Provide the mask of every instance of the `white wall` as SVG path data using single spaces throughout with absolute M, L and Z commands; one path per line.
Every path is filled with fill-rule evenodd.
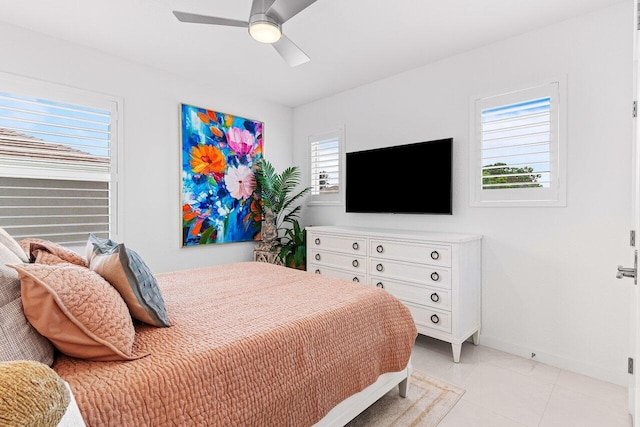
M 294 113 L 294 164 L 301 165 L 308 177 L 307 136 L 343 125 L 346 130 L 346 152 L 448 137 L 454 137 L 453 216 L 362 214 L 346 214 L 343 207 L 306 207 L 304 223 L 318 225 L 331 224 L 479 233 L 483 235 L 482 343 L 527 357 L 534 351 L 537 360 L 626 385 L 626 359 L 628 354 L 628 298 L 632 281 L 617 281 L 614 276 L 617 263 L 629 264 L 628 232 L 630 228 L 631 194 L 632 6 L 629 2 L 482 48 L 293 109 Z M 565 208 L 472 208 L 469 204 L 469 113 L 471 96 L 495 94 L 562 74 L 568 77 L 568 202 Z M 394 169 L 383 174 L 393 180 Z M 420 165 L 409 161 L 407 167 Z
M 179 77 L 59 40 L 7 25 L 0 25 L 0 72 L 15 74 L 120 97 L 124 100 L 124 179 L 121 187 L 124 191 L 123 241 L 142 256 L 154 272 L 193 268 L 216 264 L 251 260 L 254 243 L 246 242 L 181 249 L 179 104 L 182 102 L 255 119 L 265 122 L 264 156 L 279 170 L 291 164 L 292 124 L 292 109 L 275 104 L 261 102 L 240 93 L 241 81 L 237 88 L 229 87 L 228 82 L 215 82 L 215 76 L 210 76 L 210 84 L 205 87 Z

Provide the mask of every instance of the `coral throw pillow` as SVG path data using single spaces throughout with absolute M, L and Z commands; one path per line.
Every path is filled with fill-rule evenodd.
M 36 259 L 38 251 L 43 250 L 57 256 L 59 258 L 63 261 L 85 267 L 88 267 L 88 263 L 82 256 L 71 250 L 57 243 L 46 240 L 35 238 L 28 238 L 20 240 L 19 244 L 29 257 L 32 262 Z
M 61 352 L 70 356 L 84 359 L 101 361 L 130 360 L 142 357 L 133 354 L 135 330 L 125 302 L 116 290 L 98 274 L 84 267 L 65 263 L 56 265 L 36 264 L 13 265 L 20 277 L 22 298 L 25 314 L 30 323 L 44 336 L 48 338 Z
M 159 327 L 166 327 L 170 326 L 166 311 L 165 304 L 156 280 L 151 271 L 138 254 L 134 251 L 109 239 L 102 239 L 91 234 L 87 246 L 87 258 L 89 262 L 90 269 L 98 273 L 112 285 L 121 294 L 128 306 L 132 316 L 136 319 L 148 324 Z

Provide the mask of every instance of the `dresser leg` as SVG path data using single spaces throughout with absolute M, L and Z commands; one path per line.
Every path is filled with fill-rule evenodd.
M 479 344 L 479 330 L 473 334 L 473 344 L 476 346 L 480 345 Z
M 452 348 L 453 358 L 455 363 L 459 363 L 460 359 L 461 350 L 462 344 L 452 344 L 454 343 L 451 344 Z

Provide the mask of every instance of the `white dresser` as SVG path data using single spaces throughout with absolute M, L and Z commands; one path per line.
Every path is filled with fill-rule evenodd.
M 451 343 L 454 361 L 459 362 L 462 343 L 470 337 L 478 345 L 481 322 L 481 235 L 349 227 L 319 226 L 307 228 L 307 271 L 377 286 L 386 290 L 404 303 L 411 311 L 419 333 Z

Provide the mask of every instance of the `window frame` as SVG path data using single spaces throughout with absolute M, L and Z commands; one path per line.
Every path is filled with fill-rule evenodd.
M 502 91 L 496 94 L 481 96 L 470 97 L 470 142 L 469 161 L 470 205 L 474 207 L 566 207 L 567 147 L 567 115 L 566 76 L 562 76 L 527 85 L 522 85 L 518 88 Z M 482 134 L 481 130 L 482 110 L 513 104 L 543 97 L 551 97 L 551 106 L 552 124 L 550 133 L 551 177 L 551 186 L 547 188 L 516 188 L 483 190 L 482 185 Z
M 339 182 L 339 188 L 337 193 L 319 194 L 315 195 L 310 192 L 308 206 L 340 206 L 344 205 L 345 182 L 345 148 L 344 127 L 337 127 L 331 130 L 317 132 L 307 137 L 307 164 L 309 173 L 306 181 L 311 187 L 312 171 L 311 146 L 313 142 L 334 138 L 338 139 L 339 163 L 338 168 Z
M 106 94 L 77 88 L 47 81 L 0 72 L 0 87 L 4 91 L 20 95 L 79 105 L 111 111 L 110 169 L 110 184 L 111 190 L 110 203 L 112 207 L 110 211 L 110 239 L 122 241 L 124 237 L 123 220 L 124 193 L 122 188 L 123 176 L 122 166 L 123 160 L 123 98 Z M 95 174 L 57 169 L 45 170 L 41 167 L 24 165 L 16 166 L 3 166 L 0 172 L 2 176 L 18 178 L 47 178 L 63 180 L 94 180 Z

